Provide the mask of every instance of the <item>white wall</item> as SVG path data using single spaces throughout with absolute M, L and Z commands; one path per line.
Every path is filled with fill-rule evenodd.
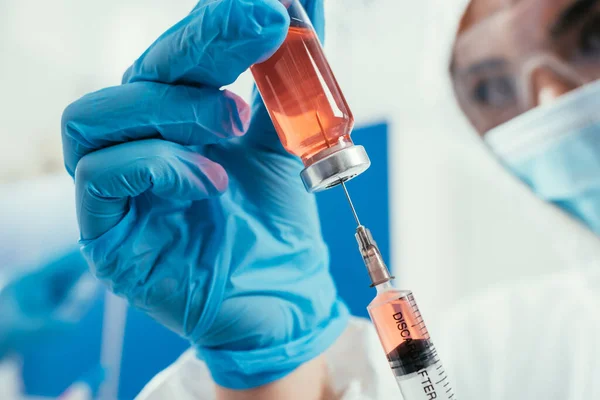
M 131 0 L 82 1 L 74 0 L 41 1 L 37 0 L 1 0 L 0 5 L 0 159 L 0 182 L 14 181 L 51 171 L 62 171 L 60 135 L 60 119 L 63 109 L 72 101 L 85 93 L 105 86 L 118 84 L 125 69 L 153 39 L 192 7 L 193 1 Z

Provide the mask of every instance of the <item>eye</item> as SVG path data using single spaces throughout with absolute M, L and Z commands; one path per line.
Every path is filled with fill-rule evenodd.
M 596 56 L 600 55 L 600 15 L 597 14 L 590 19 L 589 19 L 583 27 L 580 34 L 579 43 L 580 48 L 582 52 L 585 56 Z
M 515 102 L 516 96 L 515 86 L 513 80 L 508 76 L 502 76 L 492 77 L 481 80 L 474 88 L 472 94 L 473 98 L 479 103 L 484 105 L 496 107 L 504 107 Z

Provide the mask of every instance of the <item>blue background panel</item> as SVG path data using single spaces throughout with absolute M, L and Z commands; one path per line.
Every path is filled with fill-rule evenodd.
M 43 345 L 33 347 L 24 356 L 24 381 L 28 394 L 56 397 L 81 375 L 97 366 L 99 362 L 104 300 L 104 296 L 100 293 L 97 302 L 75 330 L 51 339 Z M 316 195 L 321 218 L 323 235 L 329 247 L 331 260 L 331 270 L 340 294 L 354 315 L 367 317 L 366 307 L 376 293 L 369 287 L 370 283 L 354 237 L 356 225 L 341 186 Z M 150 379 L 174 361 L 188 346 L 187 342 L 138 311 L 129 308 L 125 333 L 119 395 L 120 399 L 133 399 Z M 352 135 L 354 142 L 365 146 L 373 163 L 368 171 L 351 181 L 347 185 L 362 223 L 372 231 L 385 259 L 389 260 L 388 154 L 387 150 L 388 130 L 385 123 L 357 128 Z
M 45 342 L 32 345 L 23 356 L 23 380 L 27 393 L 33 395 L 55 397 L 59 395 L 72 383 L 98 366 L 100 361 L 100 349 L 104 302 L 104 291 L 99 290 L 94 304 L 74 329 L 49 338 Z

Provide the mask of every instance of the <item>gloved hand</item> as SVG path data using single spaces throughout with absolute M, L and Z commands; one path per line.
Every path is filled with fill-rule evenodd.
M 9 353 L 19 353 L 26 349 L 32 344 L 58 334 L 71 327 L 77 322 L 91 303 L 90 298 L 94 295 L 89 289 L 94 289 L 94 284 L 88 280 L 94 280 L 87 272 L 87 265 L 79 251 L 75 249 L 62 257 L 34 271 L 15 278 L 0 288 L 0 359 Z M 84 284 L 86 288 L 85 293 L 79 290 Z
M 187 17 L 163 34 L 125 73 L 122 84 L 85 96 L 64 110 L 62 129 L 66 168 L 75 178 L 82 250 L 96 276 L 107 282 L 115 293 L 193 343 L 219 385 L 235 389 L 252 388 L 277 380 L 326 350 L 344 330 L 349 312 L 338 298 L 328 267 L 328 253 L 321 234 L 315 199 L 304 190 L 299 175 L 303 164 L 283 149 L 261 100 L 255 93 L 252 109 L 238 96 L 218 88 L 231 83 L 255 62 L 268 58 L 284 40 L 290 22 L 285 9 L 277 0 L 202 0 Z M 307 9 L 321 34 L 323 30 L 322 0 L 307 1 Z

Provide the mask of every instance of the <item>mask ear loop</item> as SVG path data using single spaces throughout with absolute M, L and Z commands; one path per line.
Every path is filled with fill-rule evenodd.
M 536 72 L 542 69 L 550 70 L 555 75 L 562 81 L 572 87 L 571 91 L 589 82 L 575 71 L 569 65 L 554 54 L 547 52 L 540 52 L 527 59 L 522 65 L 518 80 L 519 88 L 519 104 L 522 113 L 527 111 L 537 106 L 537 96 L 533 79 Z

